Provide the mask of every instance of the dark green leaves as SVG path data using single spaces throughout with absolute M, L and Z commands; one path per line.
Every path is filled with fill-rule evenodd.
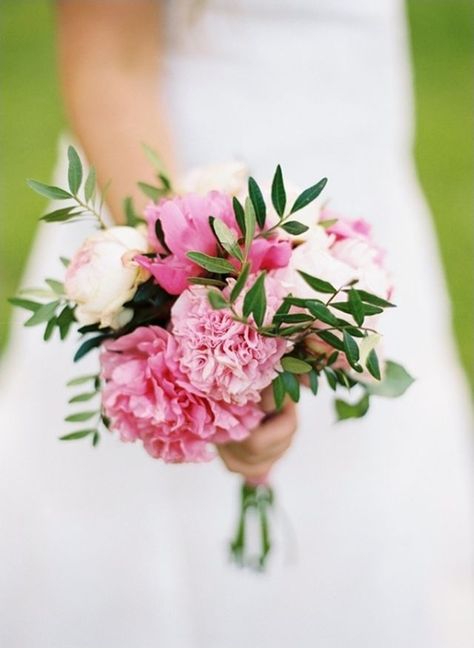
M 30 300 L 19 298 L 13 297 L 15 298 L 9 298 L 8 301 L 10 303 L 14 306 L 22 308 L 35 312 L 42 306 L 41 304 Z
M 266 297 L 264 284 L 266 272 L 262 272 L 258 277 L 248 292 L 246 293 L 243 304 L 243 314 L 245 318 L 252 314 L 257 327 L 260 327 L 263 323 L 266 310 Z
M 278 165 L 276 169 L 272 183 L 271 192 L 272 203 L 276 211 L 280 218 L 282 218 L 284 214 L 286 205 L 286 195 L 281 167 Z
M 279 373 L 272 383 L 273 393 L 276 409 L 278 411 L 280 410 L 283 404 L 286 391 L 282 375 Z
M 290 213 L 292 214 L 301 209 L 305 207 L 317 198 L 325 187 L 327 183 L 327 178 L 324 178 L 318 182 L 318 183 L 307 189 L 300 194 L 295 201 L 293 205 Z
M 362 326 L 364 321 L 365 314 L 364 310 L 364 306 L 358 293 L 354 288 L 350 288 L 348 295 L 348 300 L 351 310 L 354 319 L 358 326 Z
M 40 220 L 42 220 L 49 223 L 54 222 L 62 222 L 70 220 L 76 217 L 81 215 L 82 212 L 77 210 L 77 206 L 76 205 L 68 207 L 57 209 L 42 216 Z
M 65 421 L 70 422 L 81 422 L 89 420 L 95 416 L 99 413 L 95 410 L 93 411 L 87 411 L 75 413 L 70 415 L 65 418 Z
M 372 349 L 369 353 L 367 357 L 366 363 L 366 367 L 369 372 L 372 376 L 378 380 L 380 380 L 381 376 L 379 364 L 377 355 L 375 349 Z
M 349 363 L 352 367 L 358 371 L 360 371 L 360 368 L 358 364 L 359 358 L 359 349 L 357 344 L 353 337 L 345 330 L 343 332 L 343 344 L 345 353 Z
M 67 151 L 68 157 L 68 180 L 69 188 L 72 194 L 75 195 L 77 194 L 80 188 L 82 182 L 83 174 L 82 164 L 79 156 L 77 152 L 73 146 L 69 146 Z
M 219 274 L 235 274 L 236 271 L 233 265 L 225 259 L 210 256 L 200 252 L 188 252 L 187 257 L 195 263 L 209 272 Z
M 251 201 L 254 208 L 257 223 L 261 229 L 264 227 L 266 218 L 266 207 L 264 199 L 261 191 L 258 185 L 254 179 L 250 176 L 248 183 L 248 187 L 249 197 Z
M 316 302 L 308 300 L 306 306 L 312 315 L 318 320 L 331 326 L 338 326 L 338 320 L 333 314 L 328 307 L 321 303 Z
M 30 319 L 25 322 L 25 326 L 34 326 L 40 324 L 49 320 L 53 317 L 60 302 L 57 300 L 55 301 L 41 305 L 34 313 Z
M 370 293 L 364 290 L 354 289 L 358 294 L 361 300 L 366 303 L 383 308 L 392 307 L 396 305 L 388 301 Z
M 288 233 L 292 235 L 298 235 L 306 232 L 309 228 L 305 225 L 297 221 L 289 221 L 282 224 L 281 227 L 283 229 Z
M 286 392 L 294 402 L 298 402 L 300 397 L 300 384 L 297 378 L 291 373 L 285 370 L 281 375 Z
M 250 269 L 250 265 L 247 261 L 242 267 L 238 278 L 231 291 L 230 298 L 230 302 L 234 303 L 241 293 L 245 285 L 249 275 Z
M 233 196 L 233 208 L 236 221 L 243 236 L 245 236 L 245 218 L 244 209 L 237 197 Z
M 84 429 L 86 430 L 81 430 L 64 435 L 60 437 L 59 438 L 59 439 L 64 441 L 73 440 L 77 440 L 94 434 L 98 432 L 94 429 Z
M 333 294 L 337 292 L 336 288 L 328 282 L 318 278 L 312 276 L 302 271 L 298 271 L 298 272 L 307 284 L 316 291 L 322 293 L 329 293 Z
M 27 183 L 29 187 L 41 195 L 45 197 L 50 199 L 61 200 L 69 199 L 73 197 L 70 193 L 58 187 L 45 184 L 41 182 L 32 179 L 28 179 Z

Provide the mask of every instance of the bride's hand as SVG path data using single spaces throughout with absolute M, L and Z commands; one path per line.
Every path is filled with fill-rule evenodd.
M 245 478 L 251 481 L 258 481 L 266 477 L 274 464 L 286 451 L 290 447 L 297 425 L 296 407 L 292 401 L 287 401 L 280 412 L 276 413 L 271 386 L 262 393 L 261 407 L 268 414 L 260 426 L 255 429 L 247 439 L 241 442 L 232 442 L 217 446 L 221 458 L 229 471 L 241 474 Z

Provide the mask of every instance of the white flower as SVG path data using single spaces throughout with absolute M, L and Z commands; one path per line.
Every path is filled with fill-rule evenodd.
M 131 309 L 123 308 L 124 304 L 132 298 L 138 287 L 149 275 L 132 261 L 134 255 L 140 253 L 145 253 L 149 250 L 146 235 L 139 229 L 123 226 L 117 226 L 99 232 L 89 237 L 75 254 L 67 270 L 65 280 L 65 290 L 67 298 L 77 304 L 75 315 L 81 325 L 99 323 L 101 327 L 119 328 L 129 322 L 133 314 Z
M 195 168 L 188 172 L 178 183 L 178 193 L 196 193 L 204 195 L 213 190 L 217 190 L 232 195 L 242 195 L 245 191 L 249 174 L 248 168 L 243 163 L 236 161 L 230 161 L 230 162 L 202 167 Z

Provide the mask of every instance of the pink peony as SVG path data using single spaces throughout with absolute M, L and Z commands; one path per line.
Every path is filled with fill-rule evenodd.
M 217 191 L 212 191 L 204 196 L 189 194 L 149 205 L 145 213 L 148 224 L 148 234 L 150 242 L 158 254 L 156 258 L 140 255 L 135 258 L 138 263 L 153 275 L 156 280 L 169 294 L 176 295 L 180 294 L 187 288 L 189 277 L 200 275 L 205 271 L 187 258 L 187 251 L 198 251 L 214 256 L 217 251 L 216 239 L 209 222 L 209 217 L 213 216 L 224 221 L 237 237 L 242 236 L 236 223 L 230 197 Z M 288 264 L 291 254 L 291 245 L 289 241 L 279 239 L 275 236 L 269 239 L 260 238 L 253 241 L 249 253 L 252 272 L 256 272 L 263 268 L 269 270 L 284 267 Z M 165 242 L 170 252 L 168 256 L 159 257 L 166 254 L 156 235 L 155 227 L 158 219 L 161 223 Z
M 202 275 L 203 269 L 189 260 L 186 255 L 188 251 L 197 251 L 212 255 L 216 255 L 217 243 L 209 224 L 209 217 L 213 216 L 222 220 L 230 227 L 235 223 L 234 215 L 230 197 L 217 191 L 213 191 L 204 196 L 190 194 L 175 197 L 147 207 L 145 214 L 148 224 L 148 235 L 151 244 L 158 253 L 166 254 L 157 237 L 155 230 L 156 222 L 160 220 L 166 245 L 171 254 L 163 259 L 159 257 L 151 259 L 143 256 L 137 256 L 135 260 L 152 274 L 159 285 L 172 295 L 180 294 L 187 286 L 188 277 Z
M 136 329 L 133 333 L 105 343 L 101 355 L 102 378 L 105 382 L 102 397 L 104 413 L 110 420 L 112 429 L 117 431 L 123 441 L 134 441 L 140 439 L 149 454 L 166 462 L 205 461 L 213 457 L 208 448 L 210 442 L 221 442 L 244 439 L 262 418 L 263 414 L 255 404 L 241 405 L 219 403 L 198 393 L 190 384 L 180 369 L 179 350 L 174 337 L 161 327 L 151 326 Z
M 207 289 L 201 286 L 193 286 L 181 295 L 172 308 L 171 319 L 174 334 L 180 347 L 180 368 L 187 376 L 189 381 L 204 394 L 212 394 L 214 398 L 230 403 L 259 402 L 261 390 L 268 386 L 275 376 L 281 358 L 288 349 L 288 342 L 282 339 L 262 336 L 250 326 L 234 320 L 232 315 L 227 309 L 215 310 L 210 306 L 207 295 Z M 281 289 L 278 283 L 267 276 L 266 284 L 268 304 L 268 320 L 281 301 L 276 296 Z

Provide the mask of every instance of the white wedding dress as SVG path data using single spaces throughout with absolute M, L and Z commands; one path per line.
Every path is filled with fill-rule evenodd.
M 375 401 L 366 420 L 334 425 L 329 393 L 302 398 L 299 429 L 293 447 L 275 469 L 273 479 L 281 509 L 275 518 L 276 548 L 267 576 L 243 572 L 225 560 L 237 510 L 238 480 L 217 461 L 209 465 L 168 466 L 150 459 L 139 445 L 126 445 L 107 434 L 95 450 L 86 441 L 61 443 L 67 396 L 65 380 L 95 368 L 95 357 L 73 366 L 71 360 L 75 340 L 42 344 L 40 330 L 19 328 L 25 314 L 16 315 L 13 334 L 3 365 L 0 404 L 1 565 L 0 582 L 0 645 L 9 648 L 330 648 L 469 648 L 473 647 L 471 487 L 472 454 L 467 393 L 453 348 L 449 309 L 430 219 L 415 177 L 411 156 L 413 112 L 403 2 L 389 0 L 208 0 L 190 21 L 187 3 L 169 2 L 164 84 L 170 120 L 183 168 L 238 158 L 248 162 L 257 178 L 266 179 L 280 161 L 287 177 L 304 186 L 327 174 L 326 196 L 336 210 L 373 221 L 377 239 L 388 249 L 399 308 L 386 316 L 386 353 L 406 365 L 418 381 L 400 401 Z M 45 226 L 40 231 L 23 285 L 37 284 L 45 276 L 61 277 L 57 257 L 73 250 L 85 235 L 82 226 Z M 60 162 L 56 179 L 64 176 L 64 163 Z

